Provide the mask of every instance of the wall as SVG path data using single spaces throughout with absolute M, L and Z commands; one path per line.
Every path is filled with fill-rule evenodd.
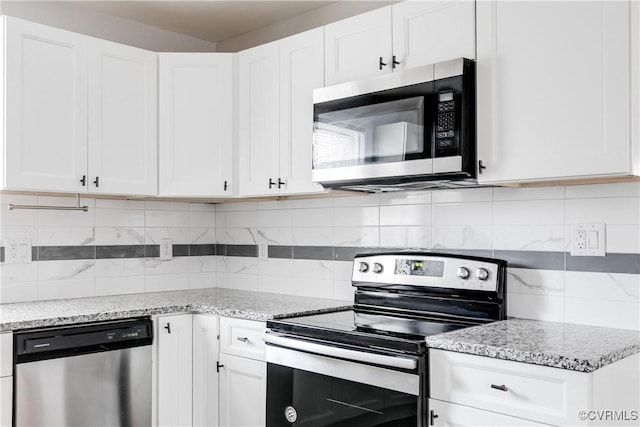
M 372 1 L 337 1 L 328 5 L 305 13 L 281 22 L 268 26 L 218 42 L 217 49 L 221 52 L 236 52 L 296 34 L 353 16 L 394 3 L 399 1 L 376 0 Z
M 75 198 L 0 194 L 0 240 L 27 237 L 33 246 L 33 262 L 28 264 L 5 264 L 3 250 L 0 254 L 0 294 L 0 302 L 11 302 L 161 291 L 215 286 L 215 206 L 210 204 L 153 202 L 81 198 L 81 205 L 88 205 L 90 211 L 8 210 L 8 204 L 75 205 Z M 161 238 L 171 238 L 174 244 L 174 259 L 166 261 L 159 260 L 159 243 Z
M 216 43 L 202 40 L 148 25 L 86 9 L 69 1 L 9 1 L 5 0 L 0 3 L 0 13 L 59 28 L 153 51 L 162 52 L 211 52 L 216 50 Z
M 228 256 L 218 256 L 218 286 L 250 290 L 344 299 L 351 299 L 350 273 L 352 254 L 371 248 L 416 248 L 468 253 L 503 258 L 509 261 L 508 294 L 508 315 L 519 317 L 633 329 L 640 329 L 640 183 L 515 189 L 511 188 L 492 188 L 375 195 L 366 196 L 217 205 L 216 211 L 217 239 L 220 251 L 227 250 Z M 568 253 L 570 223 L 605 222 L 607 257 L 571 257 Z M 256 258 L 258 239 L 267 239 L 271 256 L 265 262 Z
M 0 194 L 0 238 L 28 237 L 37 248 L 32 264 L 0 264 L 0 301 L 5 302 L 219 286 L 239 289 L 351 300 L 353 290 L 350 284 L 351 260 L 355 253 L 382 248 L 429 249 L 499 257 L 509 261 L 508 312 L 510 316 L 640 330 L 640 182 L 619 184 L 533 188 L 491 188 L 274 201 L 227 203 L 218 205 L 97 199 L 81 199 L 92 208 L 87 212 L 8 210 L 8 203 L 73 205 L 74 198 Z M 572 257 L 568 255 L 570 223 L 605 222 L 607 257 Z M 173 238 L 175 257 L 171 262 L 158 260 L 158 240 L 167 237 Z M 263 238 L 269 245 L 269 259 L 258 260 L 257 243 Z

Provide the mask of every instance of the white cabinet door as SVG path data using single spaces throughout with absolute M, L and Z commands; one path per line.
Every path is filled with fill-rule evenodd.
M 0 426 L 5 426 L 7 427 L 12 425 L 12 416 L 13 402 L 12 398 L 13 384 L 13 377 L 9 376 L 0 378 Z
M 216 367 L 219 356 L 219 320 L 217 316 L 196 313 L 193 317 L 193 426 L 203 426 L 214 427 L 218 425 L 218 373 Z
M 323 187 L 311 181 L 312 161 L 313 115 L 313 90 L 324 86 L 324 32 L 322 27 L 284 39 L 280 41 L 280 178 L 287 183 L 281 190 L 281 194 L 324 192 Z
M 232 154 L 234 143 L 236 53 L 169 53 L 159 55 L 159 195 L 164 196 L 223 196 L 232 194 Z
M 279 158 L 279 57 L 278 41 L 267 44 L 239 52 L 239 191 L 242 196 L 273 194 L 278 194 Z
M 157 418 L 159 426 L 192 426 L 192 314 L 185 315 L 165 316 L 158 317 L 156 323 L 156 335 L 158 342 L 157 346 L 158 356 L 157 406 L 158 412 Z
M 388 73 L 392 71 L 391 62 L 392 52 L 391 5 L 343 20 L 325 26 L 325 82 L 327 86 L 339 83 L 361 79 L 375 75 Z M 381 65 L 382 61 L 387 66 Z
M 89 38 L 88 96 L 89 138 L 89 191 L 98 193 L 152 195 L 157 195 L 157 55 L 152 52 L 94 38 Z
M 393 54 L 398 62 L 397 69 L 404 69 L 429 64 L 461 57 L 475 59 L 475 1 L 405 1 L 392 6 L 393 24 Z
M 4 62 L 5 72 L 5 141 L 4 160 L 5 174 L 4 187 L 12 189 L 68 191 L 73 192 L 87 191 L 81 181 L 87 170 L 87 37 L 81 35 L 5 16 Z
M 482 1 L 477 3 L 477 27 L 478 57 L 477 67 L 478 157 L 487 168 L 478 178 L 484 183 L 575 178 L 589 176 L 623 175 L 630 172 L 629 105 L 629 2 L 620 1 L 539 2 Z
M 461 405 L 453 404 L 433 399 L 429 399 L 429 413 L 430 423 L 427 425 L 441 427 L 460 427 L 485 426 L 489 427 L 510 426 L 535 426 L 546 425 L 541 423 L 508 416 L 492 412 L 476 409 Z
M 266 362 L 249 359 L 225 354 L 220 354 L 220 362 L 223 366 L 220 371 L 220 426 L 249 426 L 253 427 L 264 426 L 266 421 Z

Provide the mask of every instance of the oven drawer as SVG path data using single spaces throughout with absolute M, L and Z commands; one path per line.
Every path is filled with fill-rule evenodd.
M 576 424 L 578 411 L 589 408 L 589 382 L 588 375 L 579 372 L 471 355 L 438 350 L 429 350 L 430 378 L 430 397 L 444 401 L 464 405 L 539 422 L 558 425 Z
M 265 361 L 265 344 L 262 337 L 265 332 L 266 327 L 264 322 L 252 321 L 240 319 L 220 317 L 220 337 L 221 353 L 229 354 L 252 359 Z

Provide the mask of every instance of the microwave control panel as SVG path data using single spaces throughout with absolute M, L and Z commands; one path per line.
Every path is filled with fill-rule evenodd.
M 453 90 L 444 90 L 437 93 L 437 110 L 435 136 L 435 152 L 444 154 L 446 152 L 457 151 L 456 124 L 456 107 L 455 94 Z

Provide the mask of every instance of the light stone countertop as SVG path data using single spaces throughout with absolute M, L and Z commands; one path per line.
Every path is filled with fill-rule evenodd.
M 427 337 L 426 341 L 428 347 L 482 356 L 583 372 L 591 372 L 629 356 L 640 352 L 640 331 L 625 330 L 563 323 L 518 319 L 511 319 Z
M 302 297 L 219 288 L 123 295 L 4 304 L 0 304 L 0 331 L 5 331 L 120 319 L 134 317 L 185 312 L 206 313 L 249 320 L 264 321 L 269 319 L 304 314 L 312 314 L 333 311 L 350 307 L 353 302 L 338 300 Z

